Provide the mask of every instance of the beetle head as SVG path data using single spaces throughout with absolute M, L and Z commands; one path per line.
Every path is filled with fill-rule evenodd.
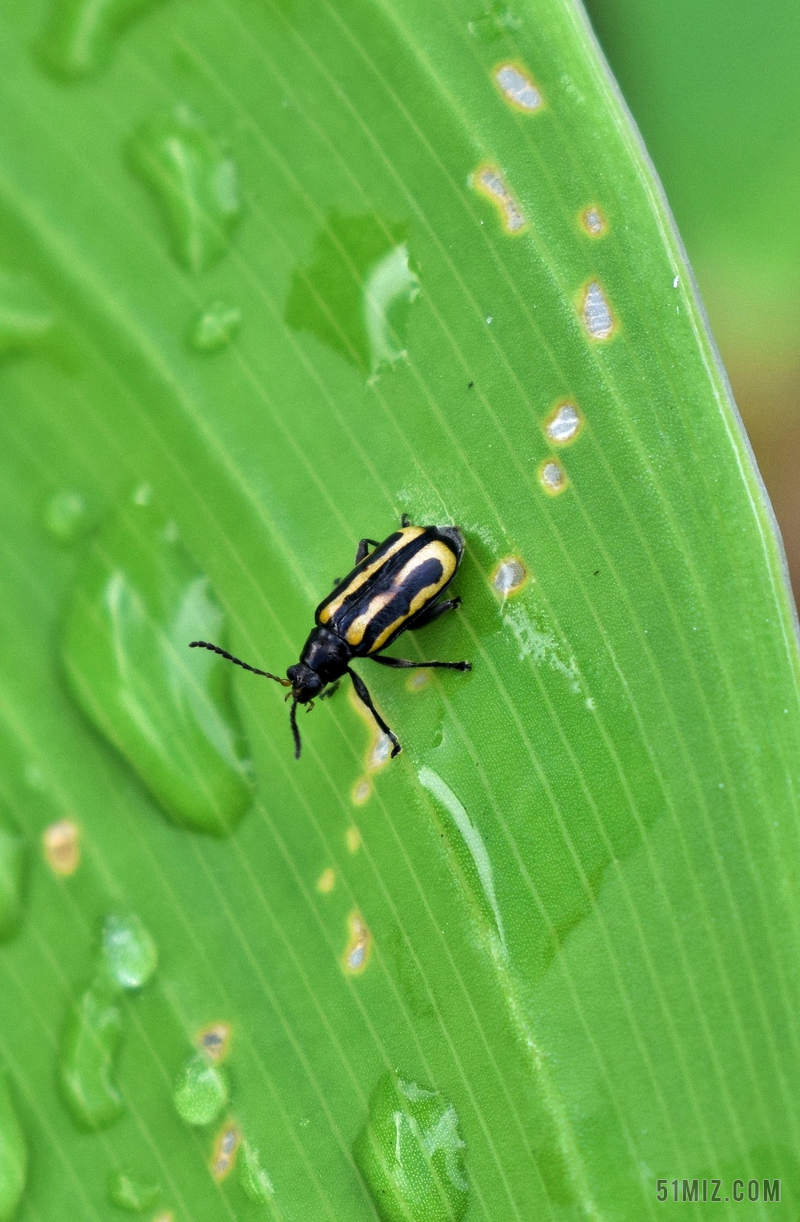
M 307 704 L 319 695 L 325 685 L 318 673 L 302 663 L 298 663 L 287 668 L 287 677 L 292 685 L 292 693 L 296 703 Z

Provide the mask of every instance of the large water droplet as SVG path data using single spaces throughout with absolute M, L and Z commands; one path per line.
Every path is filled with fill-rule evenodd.
M 132 169 L 150 189 L 164 217 L 174 254 L 187 270 L 199 273 L 213 264 L 228 248 L 230 233 L 241 211 L 236 164 L 208 131 L 204 122 L 186 106 L 179 105 L 165 115 L 156 116 L 142 125 L 129 142 L 128 153 Z
M 409 311 L 420 290 L 418 277 L 410 266 L 406 226 L 385 224 L 377 216 L 344 217 L 332 212 L 326 227 L 317 238 L 312 265 L 296 270 L 286 308 L 286 322 L 295 329 L 310 332 L 373 379 L 384 366 L 392 366 L 405 357 Z
M 10 822 L 2 822 L 0 826 L 0 942 L 11 938 L 19 929 L 23 918 L 24 893 L 28 859 L 27 847 L 23 837 Z
M 393 1073 L 387 1073 L 379 1082 L 370 1100 L 369 1116 L 354 1145 L 355 1161 L 370 1190 L 382 1222 L 459 1222 L 467 1209 L 468 1187 L 463 1158 L 464 1142 L 459 1135 L 457 1111 L 440 1094 L 401 1079 Z
M 173 1103 L 180 1117 L 188 1124 L 194 1126 L 205 1126 L 215 1121 L 229 1101 L 229 1083 L 225 1071 L 202 1054 L 196 1052 L 186 1062 L 177 1076 L 173 1090 Z
M 126 25 L 149 8 L 154 7 L 161 0 L 55 0 L 50 21 L 40 44 L 40 52 L 45 65 L 59 77 L 70 80 L 87 76 L 98 70 L 110 57 L 114 44 Z
M 75 541 L 85 529 L 88 519 L 87 508 L 84 498 L 77 491 L 66 489 L 56 494 L 45 504 L 43 512 L 43 521 L 45 528 L 52 537 L 64 544 L 69 544 Z
M 123 916 L 112 914 L 105 918 L 102 931 L 101 953 L 103 966 L 111 980 L 123 990 L 132 990 L 140 988 L 150 979 L 157 966 L 157 951 L 154 941 L 138 917 L 134 913 Z
M 123 1171 L 118 1171 L 111 1174 L 108 1183 L 108 1195 L 110 1202 L 119 1208 L 130 1212 L 139 1213 L 151 1207 L 158 1198 L 160 1190 L 158 1186 L 141 1181 Z
M 275 1192 L 270 1176 L 263 1167 L 258 1149 L 249 1142 L 245 1141 L 242 1146 L 239 1161 L 239 1181 L 245 1193 L 251 1201 L 259 1203 L 270 1203 L 274 1200 Z
M 177 531 L 141 491 L 109 520 L 93 542 L 77 582 L 67 614 L 62 655 L 72 691 L 86 714 L 126 758 L 169 816 L 178 825 L 221 835 L 232 831 L 251 801 L 250 768 L 231 698 L 229 668 L 209 652 L 188 650 L 192 639 L 224 640 L 224 618 L 203 577 L 178 541 Z
M 29 277 L 0 268 L 0 359 L 39 352 L 54 354 L 55 321 L 51 310 L 39 288 Z
M 26 1184 L 27 1174 L 27 1149 L 24 1136 L 5 1076 L 0 1074 L 0 1222 L 10 1222 L 15 1213 Z
M 188 341 L 191 348 L 200 353 L 211 353 L 219 351 L 228 345 L 240 328 L 242 315 L 240 309 L 217 300 L 209 306 L 194 320 L 189 332 Z
M 113 1076 L 123 1029 L 121 1008 L 103 989 L 91 986 L 81 995 L 68 1017 L 59 1056 L 59 1075 L 64 1096 L 72 1116 L 81 1127 L 94 1130 L 106 1127 L 115 1121 L 123 1110 L 123 1101 Z

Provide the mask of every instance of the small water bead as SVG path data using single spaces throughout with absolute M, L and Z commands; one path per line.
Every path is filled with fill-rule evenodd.
M 455 1108 L 438 1092 L 425 1089 L 390 1072 L 380 1079 L 370 1100 L 368 1119 L 353 1145 L 355 1162 L 369 1189 L 382 1222 L 460 1222 L 467 1208 L 469 1187 L 464 1164 L 464 1145 Z
M 59 1079 L 64 1097 L 73 1118 L 80 1127 L 91 1130 L 103 1129 L 113 1123 L 122 1114 L 124 1103 L 113 1077 L 123 1032 L 122 1012 L 116 1001 L 100 988 L 90 987 L 83 992 L 69 1015 L 61 1044 L 58 1062 Z
M 74 80 L 89 76 L 99 70 L 111 56 L 115 43 L 126 27 L 137 17 L 156 6 L 162 0 L 54 0 L 50 20 L 40 44 L 40 52 L 45 65 L 58 77 L 67 80 Z
M 22 923 L 24 912 L 24 897 L 28 863 L 28 851 L 24 837 L 10 822 L 0 823 L 0 942 L 6 941 L 17 933 Z
M 28 276 L 0 268 L 0 359 L 51 350 L 55 330 L 55 321 L 50 306 L 36 283 Z
M 411 265 L 406 226 L 386 222 L 372 214 L 362 217 L 345 217 L 333 212 L 316 242 L 312 264 L 296 270 L 286 308 L 286 323 L 295 330 L 309 332 L 367 375 L 373 383 L 383 369 L 393 367 L 407 356 L 407 336 L 411 307 L 421 291 L 418 277 Z
M 486 11 L 479 13 L 468 22 L 467 28 L 470 34 L 480 41 L 488 43 L 496 41 L 504 35 L 513 33 L 521 28 L 522 22 L 520 18 L 500 0 Z
M 200 353 L 213 353 L 221 350 L 227 346 L 240 329 L 242 317 L 241 311 L 236 307 L 218 301 L 213 303 L 195 319 L 189 332 L 188 341 L 191 348 Z
M 48 533 L 60 543 L 71 544 L 83 533 L 88 523 L 87 505 L 81 494 L 73 490 L 65 489 L 56 494 L 45 504 L 43 512 L 43 523 Z
M 208 130 L 204 121 L 186 106 L 178 105 L 166 114 L 156 116 L 143 124 L 129 142 L 128 155 L 132 169 L 150 190 L 164 218 L 174 255 L 188 271 L 198 273 L 207 269 L 228 249 L 231 232 L 241 213 L 237 168 L 233 160 Z
M 157 967 L 157 948 L 152 938 L 136 914 L 122 916 L 111 914 L 105 918 L 102 933 L 102 962 L 110 978 L 123 990 L 134 990 L 143 987 L 152 976 Z
M 16 1212 L 27 1182 L 28 1156 L 26 1141 L 17 1113 L 6 1076 L 0 1073 L 0 1222 L 10 1222 Z
M 147 786 L 169 818 L 178 825 L 218 835 L 228 834 L 238 823 L 251 801 L 251 768 L 232 701 L 228 666 L 208 652 L 191 653 L 187 646 L 192 639 L 225 640 L 224 615 L 209 590 L 208 581 L 185 552 L 173 524 L 168 522 L 154 501 L 136 494 L 108 519 L 93 542 L 78 576 L 67 611 L 61 654 L 71 690 L 86 715 L 124 757 Z
M 230 1091 L 227 1074 L 206 1056 L 198 1052 L 189 1057 L 177 1075 L 173 1089 L 173 1102 L 178 1115 L 190 1126 L 203 1126 L 213 1123 L 228 1104 Z
M 65 877 L 72 875 L 80 863 L 80 830 L 77 824 L 68 819 L 62 819 L 48 826 L 42 834 L 42 842 L 45 859 L 49 867 L 55 874 Z
M 109 1176 L 108 1185 L 108 1198 L 112 1204 L 125 1211 L 135 1213 L 141 1213 L 155 1204 L 161 1189 L 156 1185 L 139 1180 L 129 1174 L 122 1171 L 116 1171 Z
M 267 1172 L 263 1167 L 258 1149 L 248 1141 L 243 1142 L 239 1159 L 239 1182 L 247 1197 L 255 1203 L 270 1203 L 274 1200 L 275 1192 L 271 1179 Z

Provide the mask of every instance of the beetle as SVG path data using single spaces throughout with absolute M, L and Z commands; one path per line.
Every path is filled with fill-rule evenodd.
M 192 641 L 189 647 L 210 650 L 244 669 L 292 689 L 285 699 L 292 698 L 290 718 L 297 760 L 301 754 L 301 742 L 296 716 L 298 703 L 312 710 L 314 698 L 332 694 L 327 688 L 349 673 L 357 695 L 392 742 L 392 758 L 401 751 L 400 741 L 375 708 L 365 683 L 349 664 L 355 658 L 366 658 L 390 668 L 439 668 L 467 671 L 472 668 L 469 661 L 415 661 L 383 656 L 382 652 L 406 630 L 417 630 L 460 605 L 461 598 L 440 599 L 457 572 L 465 548 L 458 526 L 414 526 L 404 513 L 400 528 L 382 542 L 364 538 L 358 544 L 354 567 L 316 608 L 315 625 L 304 645 L 298 663 L 288 667 L 286 680 L 246 663 L 219 646 L 205 641 Z

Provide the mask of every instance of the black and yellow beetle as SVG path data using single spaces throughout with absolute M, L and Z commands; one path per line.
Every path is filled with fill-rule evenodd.
M 419 629 L 460 604 L 460 598 L 438 601 L 458 569 L 464 548 L 461 531 L 453 526 L 412 526 L 405 514 L 400 528 L 381 543 L 363 538 L 357 548 L 354 568 L 316 609 L 315 626 L 305 643 L 298 663 L 288 668 L 286 680 L 247 664 L 216 645 L 203 641 L 191 641 L 190 648 L 207 648 L 247 670 L 291 688 L 292 703 L 290 717 L 295 746 L 295 759 L 300 757 L 301 743 L 296 717 L 297 704 L 312 706 L 315 696 L 325 697 L 324 689 L 348 672 L 358 695 L 392 743 L 392 757 L 401 750 L 399 740 L 374 707 L 370 694 L 362 679 L 349 665 L 353 658 L 364 657 L 392 668 L 434 667 L 465 671 L 471 669 L 471 662 L 413 661 L 378 655 L 404 631 Z

